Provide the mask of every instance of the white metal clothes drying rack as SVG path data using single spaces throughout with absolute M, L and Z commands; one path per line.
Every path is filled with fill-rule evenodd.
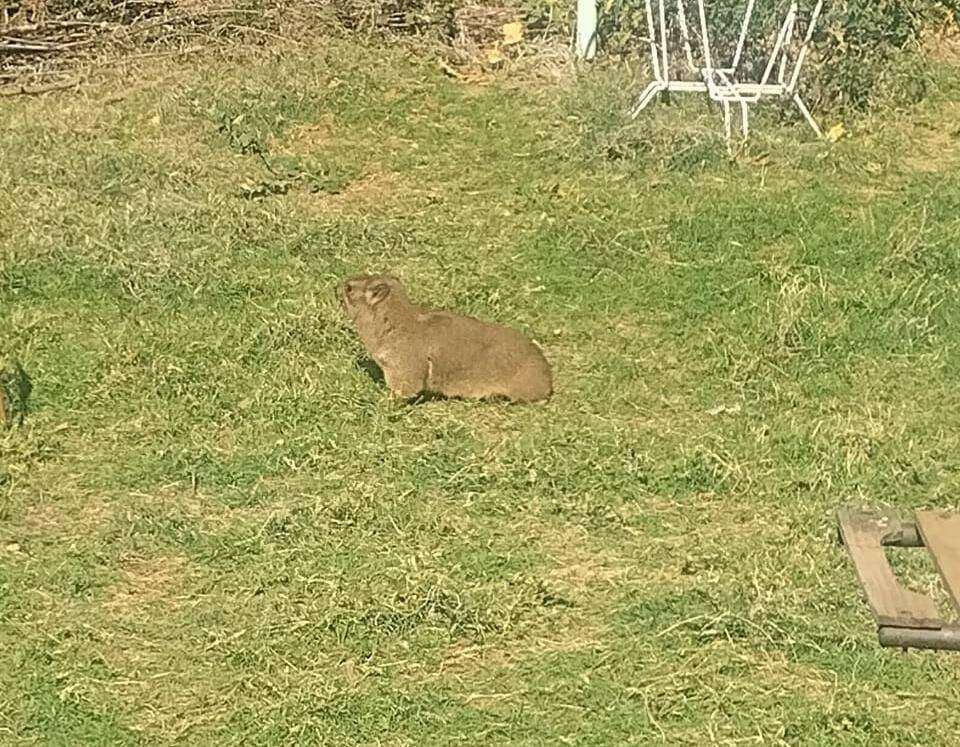
M 791 99 L 817 135 L 823 135 L 820 128 L 797 91 L 801 73 L 815 28 L 823 7 L 823 0 L 816 0 L 801 36 L 798 27 L 800 13 L 799 0 L 790 0 L 762 72 L 752 80 L 744 80 L 752 74 L 743 68 L 744 49 L 754 16 L 755 0 L 747 0 L 735 50 L 729 64 L 718 64 L 714 49 L 705 0 L 696 0 L 696 18 L 692 29 L 687 17 L 686 5 L 694 4 L 689 0 L 676 0 L 672 9 L 670 0 L 645 0 L 653 78 L 631 111 L 634 118 L 662 92 L 690 92 L 705 93 L 723 108 L 725 135 L 729 147 L 732 136 L 732 105 L 738 105 L 741 113 L 741 130 L 744 140 L 749 134 L 749 106 L 763 98 Z M 686 76 L 673 77 L 670 42 L 678 38 L 683 50 L 675 56 L 686 69 Z

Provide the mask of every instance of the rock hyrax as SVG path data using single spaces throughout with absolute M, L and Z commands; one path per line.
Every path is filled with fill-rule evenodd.
M 424 309 L 412 304 L 397 278 L 387 275 L 367 275 L 347 279 L 338 291 L 346 315 L 354 324 L 369 355 L 382 369 L 387 386 L 395 394 L 408 399 L 426 393 L 469 399 L 500 398 L 521 402 L 545 400 L 552 394 L 552 379 L 549 365 L 536 345 L 516 330 L 446 311 Z

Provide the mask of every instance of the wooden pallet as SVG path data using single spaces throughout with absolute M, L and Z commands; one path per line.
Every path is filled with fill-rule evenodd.
M 846 507 L 837 511 L 841 539 L 847 548 L 877 624 L 880 645 L 893 647 L 960 650 L 960 624 L 943 621 L 933 600 L 927 596 L 905 589 L 895 577 L 884 552 L 884 546 L 913 547 L 926 547 L 932 557 L 956 608 L 960 611 L 960 515 L 942 511 L 916 511 L 914 522 L 902 521 L 891 514 Z

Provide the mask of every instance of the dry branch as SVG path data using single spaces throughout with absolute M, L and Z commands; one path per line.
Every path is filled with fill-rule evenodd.
M 2 95 L 57 90 L 64 72 L 102 64 L 105 59 L 139 59 L 145 46 L 149 46 L 151 54 L 180 54 L 189 43 L 193 52 L 199 39 L 212 49 L 227 39 L 282 38 L 270 13 L 274 3 L 265 2 L 262 9 L 234 7 L 228 2 L 190 3 L 188 7 L 180 0 L 116 0 L 110 2 L 79 0 L 23 0 L 17 3 L 0 0 L 0 81 L 16 83 Z

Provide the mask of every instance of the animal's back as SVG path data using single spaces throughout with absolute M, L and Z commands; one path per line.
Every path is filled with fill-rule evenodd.
M 420 316 L 428 343 L 431 368 L 431 385 L 453 396 L 472 397 L 506 397 L 512 399 L 535 401 L 548 398 L 552 393 L 552 378 L 549 366 L 541 350 L 531 341 L 515 329 L 482 321 L 468 316 L 446 311 L 428 311 Z

